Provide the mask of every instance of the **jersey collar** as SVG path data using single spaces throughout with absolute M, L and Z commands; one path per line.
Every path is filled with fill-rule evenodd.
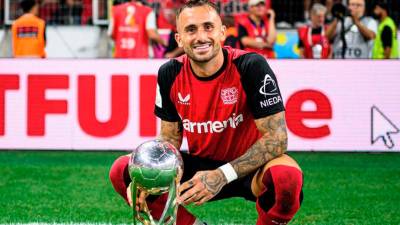
M 225 69 L 228 63 L 228 51 L 226 49 L 222 48 L 224 59 L 223 65 L 221 67 L 218 71 L 210 76 L 206 77 L 201 77 L 196 74 L 195 73 L 192 68 L 192 67 L 189 62 L 191 71 L 195 78 L 201 81 L 210 81 L 215 79 L 221 75 Z

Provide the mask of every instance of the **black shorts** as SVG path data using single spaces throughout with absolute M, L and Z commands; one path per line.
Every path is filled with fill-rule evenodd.
M 237 197 L 241 197 L 251 201 L 256 201 L 256 197 L 252 194 L 251 187 L 252 180 L 256 172 L 254 172 L 246 176 L 238 179 L 224 186 L 220 192 L 213 198 L 210 201 L 223 199 L 228 198 Z M 188 153 L 181 152 L 182 157 L 184 162 L 184 171 L 183 176 L 181 182 L 182 183 L 190 179 L 194 176 L 196 172 L 207 170 L 213 170 L 227 163 L 227 162 L 208 159 L 202 158 L 187 154 Z

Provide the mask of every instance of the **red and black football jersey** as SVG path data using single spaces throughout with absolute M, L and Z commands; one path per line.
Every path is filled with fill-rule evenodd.
M 174 122 L 181 121 L 188 141 L 189 153 L 198 156 L 228 162 L 241 156 L 261 135 L 253 120 L 284 111 L 283 103 L 276 78 L 265 58 L 257 54 L 225 47 L 223 48 L 224 60 L 223 66 L 214 74 L 209 77 L 199 77 L 192 71 L 189 59 L 186 55 L 171 60 L 160 67 L 158 74 L 158 81 L 155 111 L 156 116 L 165 121 Z

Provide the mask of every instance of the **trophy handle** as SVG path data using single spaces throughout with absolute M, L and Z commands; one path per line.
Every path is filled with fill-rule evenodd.
M 177 181 L 175 180 L 171 183 L 168 194 L 168 198 L 164 209 L 159 221 L 159 224 L 174 225 L 176 224 L 177 214 L 178 207 L 176 203 L 177 193 Z M 166 221 L 164 220 L 169 219 Z
M 146 202 L 145 202 L 143 211 L 139 212 L 136 211 L 137 189 L 138 189 L 137 184 L 134 179 L 132 179 L 131 188 L 131 197 L 133 204 L 132 211 L 133 209 L 133 224 L 136 225 L 176 225 L 177 213 L 178 207 L 176 203 L 177 193 L 177 181 L 175 180 L 171 183 L 166 204 L 162 214 L 159 221 L 155 221 L 152 216 Z M 139 224 L 137 222 L 138 219 L 141 223 Z
M 132 179 L 131 188 L 131 197 L 133 205 L 132 207 L 133 213 L 133 224 L 135 225 L 156 225 L 156 223 L 151 215 L 146 202 L 145 201 L 143 211 L 137 212 L 136 209 L 137 192 L 138 188 L 137 183 L 136 183 L 134 178 Z M 138 220 L 141 222 L 138 224 L 137 220 Z
M 133 215 L 133 225 L 137 225 L 137 223 L 136 219 L 138 215 L 137 216 L 136 206 L 137 190 L 137 185 L 134 178 L 133 178 L 130 186 L 131 192 L 132 205 Z

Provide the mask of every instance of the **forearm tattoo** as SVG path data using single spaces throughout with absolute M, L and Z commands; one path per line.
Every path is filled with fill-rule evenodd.
M 162 140 L 166 141 L 172 144 L 178 149 L 180 149 L 182 143 L 183 129 L 182 122 L 173 122 L 161 121 L 161 130 L 160 134 L 158 138 Z
M 282 112 L 260 119 L 256 120 L 256 124 L 258 129 L 263 133 L 263 136 L 250 147 L 245 154 L 231 162 L 232 165 L 238 175 L 238 177 L 242 177 L 250 173 L 255 170 L 264 165 L 269 161 L 281 155 L 286 152 L 287 148 L 287 135 L 285 119 L 284 112 Z

